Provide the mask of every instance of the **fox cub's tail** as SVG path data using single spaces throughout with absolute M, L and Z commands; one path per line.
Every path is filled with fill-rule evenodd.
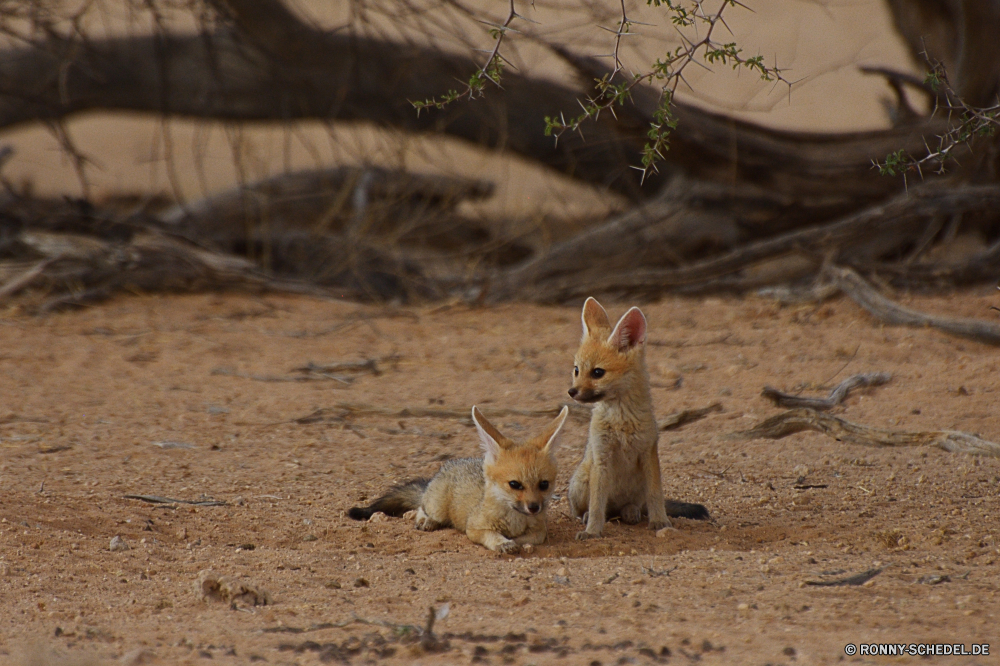
M 710 518 L 709 513 L 706 507 L 700 504 L 683 502 L 672 500 L 665 500 L 665 506 L 667 515 L 671 517 L 681 517 L 698 520 L 705 520 Z M 353 514 L 354 509 L 352 509 L 352 518 Z
M 408 511 L 417 509 L 421 505 L 422 497 L 430 481 L 429 479 L 416 479 L 390 489 L 387 493 L 373 502 L 367 507 L 353 507 L 348 512 L 349 517 L 356 520 L 368 520 L 375 512 L 382 512 L 390 516 L 399 517 Z

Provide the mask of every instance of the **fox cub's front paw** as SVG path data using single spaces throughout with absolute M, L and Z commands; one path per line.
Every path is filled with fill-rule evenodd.
M 432 519 L 424 512 L 422 507 L 417 510 L 415 521 L 415 528 L 422 531 L 434 531 L 439 529 L 443 526 L 438 522 Z
M 510 540 L 499 543 L 495 551 L 504 554 L 517 554 L 522 551 L 522 547 L 514 541 Z
M 628 505 L 623 508 L 620 513 L 621 520 L 626 524 L 633 525 L 639 523 L 642 518 L 642 509 L 640 505 L 631 504 L 633 505 Z
M 601 533 L 591 533 L 584 530 L 579 532 L 575 535 L 576 540 L 583 540 L 599 538 L 602 536 Z
M 664 521 L 658 521 L 650 520 L 648 526 L 650 530 L 658 531 L 665 528 L 671 528 L 673 527 L 669 519 Z

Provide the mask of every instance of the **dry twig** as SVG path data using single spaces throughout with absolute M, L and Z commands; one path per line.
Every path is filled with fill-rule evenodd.
M 811 586 L 853 586 L 862 585 L 883 571 L 883 568 L 874 568 L 861 573 L 846 577 L 828 581 L 820 580 L 811 580 L 805 581 L 805 584 Z
M 311 362 L 304 366 L 293 368 L 292 371 L 311 375 L 317 374 L 326 378 L 330 373 L 347 372 L 370 373 L 377 376 L 383 373 L 383 364 L 388 363 L 395 369 L 400 359 L 399 355 L 393 354 L 386 356 L 356 361 L 347 361 L 318 364 Z
M 217 500 L 187 500 L 170 498 L 152 495 L 130 495 L 123 495 L 123 498 L 140 500 L 148 503 L 161 504 L 185 504 L 197 506 L 226 506 L 228 502 Z
M 658 422 L 658 431 L 665 431 L 677 429 L 689 423 L 700 420 L 711 413 L 724 411 L 722 405 L 716 402 L 709 405 L 703 408 L 685 410 L 669 415 Z
M 833 389 L 826 398 L 804 397 L 782 392 L 770 386 L 765 386 L 762 392 L 762 396 L 772 401 L 775 405 L 788 408 L 810 408 L 820 410 L 828 410 L 840 404 L 847 396 L 852 389 L 859 388 L 884 385 L 891 380 L 892 374 L 879 372 L 854 375 L 846 379 Z
M 229 368 L 216 368 L 211 371 L 211 375 L 216 376 L 225 376 L 241 378 L 264 382 L 303 382 L 325 380 L 331 380 L 343 384 L 350 384 L 354 381 L 354 377 L 339 376 L 323 372 L 318 369 L 303 374 L 295 375 L 264 375 L 248 373 L 242 373 Z

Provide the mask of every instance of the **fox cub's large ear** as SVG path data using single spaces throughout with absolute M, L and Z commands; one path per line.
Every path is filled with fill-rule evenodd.
M 626 351 L 645 341 L 647 324 L 643 314 L 637 307 L 633 307 L 624 314 L 609 337 L 608 342 L 622 351 Z
M 585 338 L 595 333 L 610 330 L 611 326 L 607 313 L 594 297 L 588 297 L 585 302 L 582 311 L 582 315 L 583 335 Z
M 480 438 L 480 443 L 483 450 L 486 464 L 492 464 L 497 460 L 506 441 L 502 434 L 486 419 L 476 406 L 472 407 L 472 418 Z
M 556 447 L 555 442 L 557 437 L 569 414 L 569 408 L 564 405 L 562 409 L 555 419 L 538 438 L 539 448 L 550 455 L 554 453 Z

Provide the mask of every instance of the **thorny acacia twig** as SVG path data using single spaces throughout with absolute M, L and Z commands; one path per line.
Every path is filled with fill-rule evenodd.
M 504 63 L 510 64 L 499 51 L 508 31 L 518 32 L 510 26 L 514 19 L 519 18 L 523 20 L 531 21 L 516 12 L 514 0 L 509 0 L 509 8 L 507 16 L 502 25 L 480 20 L 480 22 L 491 27 L 490 33 L 496 39 L 494 47 L 484 65 L 471 76 L 462 93 L 454 89 L 448 91 L 439 98 L 435 97 L 420 101 L 411 101 L 418 114 L 422 111 L 429 108 L 443 109 L 452 102 L 464 97 L 471 99 L 483 96 L 487 80 L 499 86 L 501 81 L 501 75 Z
M 747 7 L 736 0 L 725 0 L 714 14 L 705 10 L 703 0 L 688 3 L 672 0 L 646 0 L 652 6 L 666 8 L 671 22 L 680 37 L 682 44 L 652 65 L 648 71 L 626 75 L 620 57 L 621 37 L 633 34 L 630 30 L 632 25 L 641 24 L 628 18 L 622 0 L 622 12 L 615 35 L 613 58 L 616 66 L 612 72 L 595 81 L 596 94 L 588 97 L 586 103 L 581 103 L 584 112 L 568 121 L 562 113 L 559 117 L 546 117 L 546 134 L 559 138 L 566 130 L 579 132 L 584 121 L 597 118 L 605 109 L 614 114 L 614 105 L 622 106 L 630 98 L 632 89 L 641 83 L 660 84 L 661 98 L 647 133 L 648 141 L 644 147 L 641 166 L 633 167 L 643 172 L 643 179 L 652 172 L 657 172 L 657 165 L 668 149 L 669 135 L 677 124 L 672 108 L 677 89 L 682 81 L 687 85 L 683 72 L 693 62 L 704 67 L 703 63 L 729 65 L 735 70 L 742 68 L 756 72 L 765 81 L 783 82 L 790 88 L 792 84 L 777 66 L 770 67 L 765 64 L 762 55 L 747 57 L 741 56 L 742 50 L 735 42 L 721 43 L 712 38 L 719 23 L 732 33 L 722 16 L 726 8 L 732 6 Z M 682 29 L 707 25 L 704 36 L 695 40 L 690 39 Z
M 932 115 L 945 114 L 952 128 L 937 137 L 937 145 L 933 149 L 925 140 L 926 154 L 918 159 L 902 149 L 888 154 L 882 163 L 873 159 L 873 168 L 877 168 L 881 175 L 897 176 L 915 172 L 923 179 L 925 168 L 937 174 L 945 173 L 949 164 L 956 161 L 955 154 L 960 147 L 971 144 L 975 139 L 994 136 L 1000 127 L 1000 98 L 994 106 L 982 108 L 970 106 L 951 86 L 942 63 L 935 62 L 931 71 L 927 73 L 924 83 L 936 94 Z
M 582 113 L 568 120 L 563 112 L 557 116 L 547 116 L 545 134 L 558 140 L 565 131 L 581 132 L 584 121 L 597 119 L 605 109 L 614 115 L 614 107 L 624 105 L 630 98 L 632 89 L 643 83 L 658 84 L 661 89 L 661 98 L 647 133 L 648 141 L 644 147 L 640 166 L 633 167 L 643 172 L 643 178 L 657 171 L 657 166 L 668 149 L 669 134 L 678 124 L 672 110 L 676 91 L 681 82 L 687 83 L 683 73 L 692 62 L 702 66 L 720 64 L 756 72 L 764 81 L 783 82 L 790 88 L 792 83 L 783 76 L 783 69 L 765 64 L 762 55 L 744 57 L 736 42 L 721 42 L 712 37 L 718 24 L 730 30 L 722 15 L 726 8 L 733 6 L 747 7 L 737 0 L 723 0 L 718 10 L 712 13 L 704 7 L 704 0 L 646 0 L 651 7 L 665 7 L 670 22 L 680 38 L 681 44 L 651 65 L 648 71 L 628 74 L 621 57 L 622 38 L 638 34 L 631 31 L 634 25 L 650 25 L 628 17 L 624 0 L 620 0 L 621 14 L 615 29 L 598 26 L 614 35 L 614 51 L 606 57 L 614 58 L 614 70 L 595 80 L 595 93 L 580 103 Z M 532 21 L 517 13 L 513 0 L 509 0 L 508 15 L 502 24 L 479 21 L 492 27 L 491 32 L 496 41 L 485 64 L 472 75 L 462 91 L 451 89 L 441 96 L 411 102 L 418 113 L 429 108 L 441 109 L 460 98 L 471 99 L 482 96 L 488 79 L 499 86 L 504 63 L 510 64 L 500 50 L 506 34 L 515 30 L 510 27 L 515 18 Z M 705 27 L 704 36 L 692 39 L 683 30 Z

